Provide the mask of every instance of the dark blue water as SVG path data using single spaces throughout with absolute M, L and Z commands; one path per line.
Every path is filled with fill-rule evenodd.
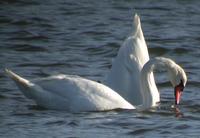
M 135 1 L 127 0 L 111 1 L 105 0 L 99 1 L 87 0 L 83 1 L 65 0 L 32 0 L 28 1 L 22 0 L 2 0 L 0 3 L 0 112 L 0 137 L 63 137 L 148 137 L 199 137 L 200 131 L 200 70 L 200 1 L 196 0 L 189 1 L 185 0 L 177 0 L 167 1 L 151 0 Z M 99 80 L 103 81 L 111 66 L 111 61 L 116 55 L 119 48 L 127 36 L 133 32 L 133 16 L 136 12 L 140 15 L 143 29 L 151 57 L 162 56 L 168 57 L 173 59 L 185 69 L 188 77 L 188 82 L 184 92 L 181 104 L 178 111 L 171 107 L 174 101 L 173 90 L 165 73 L 161 72 L 156 74 L 159 89 L 161 93 L 161 104 L 158 108 L 146 111 L 124 111 L 94 112 L 73 114 L 63 111 L 54 111 L 42 109 L 36 106 L 34 102 L 25 98 L 12 81 L 4 75 L 3 68 L 7 67 L 28 79 L 46 76 L 59 73 L 72 74 L 79 75 L 94 80 Z

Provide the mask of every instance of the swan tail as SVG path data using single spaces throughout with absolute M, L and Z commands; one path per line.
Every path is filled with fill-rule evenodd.
M 6 69 L 5 70 L 6 74 L 12 79 L 16 82 L 19 83 L 24 86 L 28 86 L 32 84 L 27 80 L 21 77 L 15 73 L 10 70 Z
M 134 20 L 134 26 L 135 30 L 134 35 L 135 36 L 139 37 L 140 39 L 144 39 L 144 38 L 141 26 L 140 17 L 136 14 L 135 13 Z
M 5 73 L 16 83 L 19 88 L 23 93 L 26 97 L 32 99 L 32 94 L 31 94 L 33 87 L 34 89 L 35 84 L 34 84 L 28 80 L 21 77 L 15 73 L 8 69 L 5 69 Z

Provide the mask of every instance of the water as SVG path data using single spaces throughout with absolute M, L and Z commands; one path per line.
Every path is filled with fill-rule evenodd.
M 128 0 L 110 1 L 105 0 L 99 1 L 88 0 L 84 1 L 62 0 L 52 1 L 54 0 L 46 1 L 32 0 L 28 1 L 22 0 L 1 0 L 0 5 L 0 66 L 1 70 L 0 75 L 0 137 L 97 137 L 199 137 L 200 131 L 200 96 L 199 92 L 200 86 L 200 64 L 199 60 L 200 56 L 200 27 L 200 1 L 195 0 L 191 1 L 182 0 L 170 1 L 147 0 L 141 1 L 132 1 Z M 34 102 L 24 97 L 11 80 L 4 75 L 3 68 L 7 67 L 27 78 L 37 78 L 59 73 L 74 74 L 95 80 L 104 80 L 111 66 L 111 62 L 124 40 L 132 31 L 132 22 L 134 13 L 138 13 L 141 17 L 142 25 L 144 33 L 149 49 L 150 57 L 161 56 L 169 57 L 173 59 L 185 69 L 188 77 L 188 82 L 184 92 L 181 104 L 178 111 L 170 107 L 174 102 L 173 90 L 164 72 L 157 73 L 156 76 L 162 100 L 161 104 L 158 108 L 146 111 L 124 111 L 94 112 L 73 114 L 63 111 L 54 111 L 42 109 L 36 106 Z

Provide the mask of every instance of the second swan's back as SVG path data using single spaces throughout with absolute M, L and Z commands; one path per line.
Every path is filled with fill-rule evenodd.
M 107 85 L 111 88 L 117 92 L 124 98 L 131 103 L 131 104 L 136 105 L 142 104 L 142 96 L 140 90 L 140 76 L 141 70 L 144 64 L 149 60 L 149 56 L 147 47 L 143 34 L 141 26 L 140 19 L 138 15 L 135 15 L 134 20 L 134 28 L 135 30 L 132 36 L 128 37 L 123 44 L 123 45 L 120 49 L 117 56 L 112 65 L 111 71 L 110 72 L 107 77 L 106 81 L 106 85 Z

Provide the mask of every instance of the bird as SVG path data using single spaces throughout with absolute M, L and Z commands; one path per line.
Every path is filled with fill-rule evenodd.
M 149 55 L 148 50 L 143 33 L 141 25 L 140 18 L 137 14 L 135 14 L 133 23 L 134 27 L 134 31 L 133 32 L 124 42 L 120 48 L 118 52 L 117 57 L 113 60 L 111 69 L 110 70 L 104 82 L 105 86 L 106 85 L 117 92 L 125 99 L 129 102 L 134 105 L 139 105 L 143 104 L 142 95 L 142 91 L 140 87 L 140 74 L 143 67 L 146 62 L 149 61 Z M 151 73 L 150 78 L 151 83 L 155 83 L 153 73 Z M 159 93 L 156 90 L 156 94 L 158 98 Z M 158 101 L 156 102 L 159 102 L 159 98 Z
M 25 96 L 30 99 L 35 100 L 36 104 L 47 109 L 56 110 L 64 110 L 75 113 L 77 112 L 96 111 L 104 111 L 116 109 L 135 109 L 135 107 L 128 102 L 122 97 L 117 93 L 108 87 L 102 84 L 95 81 L 90 80 L 74 75 L 66 75 L 62 74 L 51 76 L 44 78 L 35 79 L 31 81 L 21 77 L 15 73 L 8 69 L 5 69 L 6 74 L 12 79 L 13 79 L 16 84 Z
M 6 74 L 15 82 L 18 87 L 26 97 L 31 99 L 35 101 L 38 105 L 43 107 L 47 109 L 60 110 L 65 110 L 71 112 L 99 111 L 105 111 L 117 109 L 135 109 L 138 107 L 133 105 L 127 101 L 115 91 L 105 85 L 92 80 L 91 80 L 74 75 L 65 75 L 63 74 L 51 76 L 44 78 L 34 79 L 30 81 L 18 75 L 9 69 L 5 69 Z M 155 104 L 161 96 L 156 94 L 158 90 L 155 84 L 151 82 L 151 74 L 155 68 L 161 69 L 162 68 L 166 69 L 169 75 L 169 79 L 175 89 L 175 104 L 179 104 L 181 95 L 187 81 L 186 75 L 183 69 L 173 61 L 171 59 L 162 57 L 157 57 L 151 59 L 144 65 L 140 74 L 141 85 L 139 86 L 141 87 L 143 103 L 141 109 L 147 109 L 157 105 Z

